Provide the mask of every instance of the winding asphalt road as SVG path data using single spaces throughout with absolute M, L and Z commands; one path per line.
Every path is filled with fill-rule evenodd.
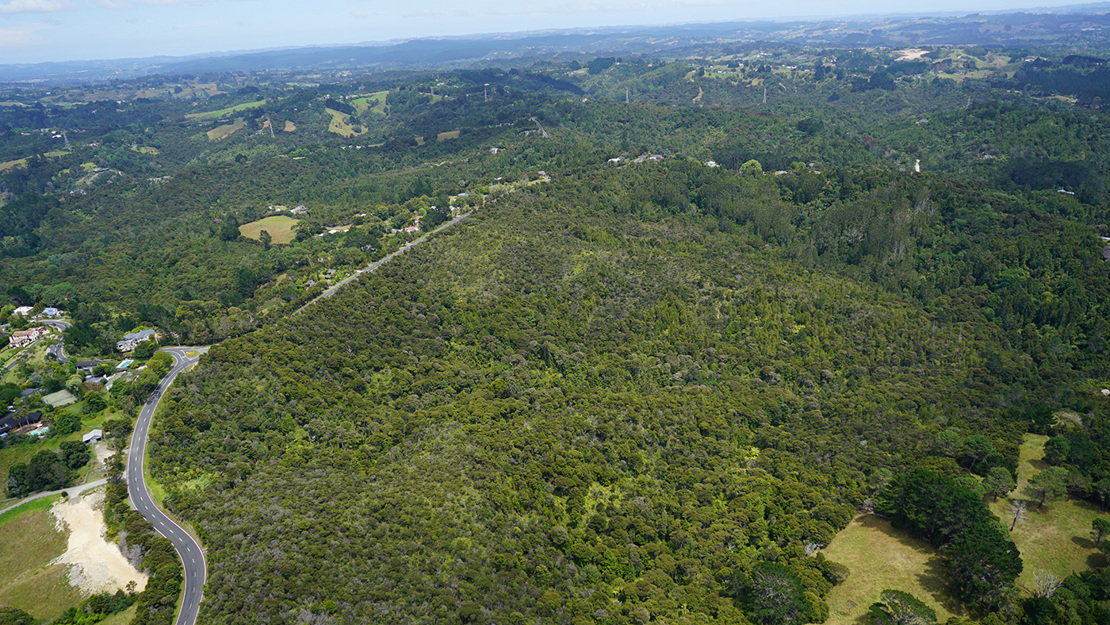
M 155 528 L 161 534 L 172 542 L 182 562 L 184 571 L 184 584 L 181 607 L 174 625 L 195 625 L 206 579 L 206 560 L 201 547 L 190 535 L 157 507 L 145 482 L 144 472 L 146 445 L 153 415 L 165 391 L 170 386 L 177 375 L 198 361 L 200 353 L 206 351 L 207 347 L 197 348 L 180 347 L 162 349 L 174 358 L 174 365 L 145 403 L 136 422 L 130 445 L 126 475 L 130 500 L 135 507 Z

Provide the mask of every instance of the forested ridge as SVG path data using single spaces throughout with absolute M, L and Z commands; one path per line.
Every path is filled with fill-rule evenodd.
M 939 551 L 944 590 L 958 605 L 952 625 L 1097 624 L 1110 619 L 1110 577 L 1095 543 L 1090 570 L 1070 575 L 1047 595 L 1018 584 L 1025 565 L 1012 536 L 986 503 L 1015 491 L 1023 436 L 1046 435 L 1043 471 L 1028 481 L 1041 503 L 1063 497 L 1105 510 L 1110 500 L 1110 369 L 1107 357 L 1110 274 L 1102 257 L 1108 170 L 1104 114 L 1093 101 L 1047 100 L 1024 50 L 939 49 L 908 63 L 884 51 L 751 47 L 684 59 L 545 60 L 527 68 L 382 74 L 308 85 L 301 76 L 154 77 L 139 87 L 167 89 L 163 100 L 136 96 L 101 117 L 98 102 L 0 110 L 7 170 L 0 172 L 0 275 L 11 306 L 59 304 L 73 317 L 65 342 L 70 355 L 114 355 L 115 339 L 137 327 L 158 327 L 167 342 L 214 344 L 195 369 L 176 378 L 155 421 L 149 462 L 170 510 L 195 527 L 207 550 L 209 575 L 200 623 L 605 623 L 708 622 L 789 625 L 827 620 L 829 591 L 850 573 L 822 551 L 859 513 L 875 513 Z M 472 216 L 295 314 L 325 287 L 396 250 L 464 209 Z M 140 601 L 147 622 L 166 621 L 178 574 L 153 542 L 161 583 Z M 875 623 L 907 622 L 915 597 L 884 590 L 865 619 Z M 158 380 L 150 369 L 109 396 L 122 413 L 132 412 Z M 30 125 L 84 124 L 89 138 L 62 152 L 50 133 L 16 132 Z M 153 541 L 114 489 L 108 521 Z M 251 223 L 286 223 L 283 240 L 246 231 Z
M 950 427 L 987 434 L 999 451 L 984 464 L 1011 465 L 1029 404 L 1049 388 L 1006 396 L 998 376 L 1025 381 L 1029 358 L 1000 338 L 1004 331 L 986 320 L 945 321 L 870 284 L 800 263 L 743 230 L 710 232 L 699 215 L 671 215 L 657 203 L 655 216 L 622 215 L 605 206 L 626 193 L 667 197 L 658 184 L 684 168 L 662 168 L 629 182 L 605 172 L 505 198 L 450 234 L 423 246 L 299 316 L 221 345 L 168 396 L 171 407 L 160 421 L 154 470 L 169 481 L 174 509 L 197 522 L 211 548 L 212 589 L 202 616 L 215 622 L 246 622 L 240 611 L 251 605 L 252 619 L 420 622 L 461 619 L 500 622 L 540 617 L 571 621 L 690 617 L 740 620 L 758 563 L 782 563 L 801 581 L 805 619 L 819 620 L 836 567 L 810 555 L 880 492 L 883 470 L 920 466 L 955 476 L 966 470 L 934 449 L 935 435 Z M 187 485 L 212 481 L 202 492 Z

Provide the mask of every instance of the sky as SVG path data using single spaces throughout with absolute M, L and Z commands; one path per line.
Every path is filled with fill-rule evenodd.
M 677 24 L 681 23 L 783 18 L 810 19 L 818 16 L 889 13 L 910 6 L 915 13 L 950 11 L 969 12 L 1076 4 L 1076 0 L 919 0 L 911 5 L 877 0 L 796 0 L 781 4 L 764 0 L 469 0 L 465 2 L 442 0 L 301 0 L 0 0 L 0 64 L 53 61 L 132 58 L 314 45 L 346 44 L 425 37 L 542 30 L 555 28 Z

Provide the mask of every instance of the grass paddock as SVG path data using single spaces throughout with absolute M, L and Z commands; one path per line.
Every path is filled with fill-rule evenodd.
M 948 594 L 942 561 L 935 549 L 927 543 L 895 529 L 886 521 L 874 515 L 863 515 L 855 519 L 837 535 L 824 551 L 826 558 L 849 567 L 850 575 L 847 580 L 830 591 L 827 600 L 830 611 L 828 625 L 858 624 L 871 604 L 878 601 L 882 591 L 888 589 L 900 590 L 911 594 L 926 603 L 937 612 L 938 622 L 945 622 L 951 615 L 963 615 L 962 606 Z
M 9 606 L 21 609 L 41 620 L 54 619 L 70 607 L 78 605 L 83 598 L 78 589 L 69 585 L 66 564 L 50 564 L 51 560 L 65 553 L 67 542 L 66 532 L 55 530 L 55 520 L 48 510 L 60 497 L 55 496 L 30 502 L 0 517 L 0 534 L 5 538 L 0 543 L 0 571 L 4 572 L 0 582 L 0 606 Z
M 270 235 L 273 244 L 287 244 L 294 240 L 295 236 L 294 227 L 300 221 L 289 216 L 279 215 L 266 217 L 260 220 L 239 226 L 239 230 L 242 236 L 255 240 L 260 240 L 261 231 L 266 230 Z
M 1043 460 L 1046 436 L 1026 433 L 1019 452 L 1017 488 L 1008 496 L 990 504 L 991 511 L 1003 521 L 1008 529 L 1010 522 L 1009 502 L 1015 499 L 1027 501 L 1027 517 L 1015 527 L 1011 535 L 1021 555 L 1024 566 L 1017 583 L 1025 589 L 1032 587 L 1034 573 L 1048 571 L 1062 578 L 1071 573 L 1107 565 L 1107 557 L 1094 548 L 1090 535 L 1092 519 L 1099 517 L 1110 518 L 1110 514 L 1099 511 L 1098 507 L 1082 501 L 1058 501 L 1047 503 L 1042 509 L 1022 493 L 1031 477 L 1049 466 Z

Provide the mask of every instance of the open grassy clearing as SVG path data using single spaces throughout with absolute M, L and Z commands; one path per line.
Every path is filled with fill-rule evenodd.
M 156 148 L 148 146 L 132 146 L 131 149 L 137 152 L 152 155 L 157 155 L 161 152 Z
M 261 231 L 266 230 L 270 235 L 273 244 L 286 244 L 292 242 L 295 236 L 294 227 L 300 221 L 289 216 L 280 215 L 268 217 L 239 226 L 239 231 L 244 237 L 255 240 L 260 240 Z
M 296 125 L 292 121 L 286 120 L 284 124 L 283 131 L 288 132 L 292 132 L 296 131 Z
M 458 139 L 460 135 L 460 131 L 456 130 L 452 131 L 438 133 L 437 138 L 437 142 L 441 142 L 454 139 Z
M 351 117 L 344 113 L 328 108 L 324 109 L 331 117 L 329 124 L 328 131 L 344 137 L 349 137 L 361 135 L 363 131 L 356 120 L 353 124 Z M 355 126 L 359 128 L 356 132 Z
M 19 167 L 25 167 L 29 157 L 25 157 L 23 158 L 0 162 L 0 174 Z M 69 152 L 62 150 L 54 150 L 43 153 L 43 157 L 54 158 L 67 155 Z
M 1026 589 L 1032 587 L 1034 573 L 1047 570 L 1062 578 L 1073 572 L 1080 572 L 1092 567 L 1107 565 L 1107 557 L 1096 550 L 1090 537 L 1091 521 L 1098 516 L 1110 517 L 1091 504 L 1079 501 L 1055 501 L 1038 508 L 1035 502 L 1028 502 L 1028 517 L 1014 528 L 1012 537 L 1021 554 L 1024 566 L 1017 583 Z M 1027 500 L 1023 492 L 1031 477 L 1049 466 L 1043 460 L 1045 443 L 1049 437 L 1035 434 L 1026 434 L 1020 449 L 1017 487 L 1009 498 L 1002 498 L 990 504 L 991 511 L 1010 526 L 1010 501 L 1014 499 Z
M 82 597 L 76 588 L 70 586 L 67 577 L 67 565 L 49 563 L 66 551 L 66 532 L 55 530 L 55 520 L 48 510 L 60 498 L 56 496 L 31 502 L 0 517 L 0 534 L 5 537 L 0 543 L 0 571 L 5 572 L 0 581 L 0 605 L 19 608 L 40 619 L 53 619 L 60 615 L 63 611 L 80 603 Z
M 354 99 L 350 103 L 360 114 L 369 111 L 369 112 L 383 115 L 387 113 L 387 91 L 380 91 L 367 96 Z
M 137 609 L 137 605 L 132 605 L 130 608 L 100 621 L 99 625 L 129 625 L 134 618 Z
M 257 108 L 265 104 L 265 101 L 257 101 L 253 102 L 249 102 L 217 110 L 198 113 L 185 114 L 186 119 L 207 120 L 219 119 L 233 114 L 240 111 Z
M 220 125 L 213 129 L 206 132 L 209 141 L 219 141 L 231 135 L 245 127 L 245 121 L 240 120 L 232 124 Z
M 849 567 L 850 575 L 846 581 L 831 590 L 827 599 L 830 611 L 827 625 L 845 625 L 858 623 L 871 604 L 878 600 L 881 592 L 886 589 L 900 590 L 912 594 L 936 610 L 939 622 L 943 622 L 953 615 L 962 615 L 962 607 L 947 592 L 942 562 L 936 550 L 928 544 L 892 528 L 888 522 L 873 515 L 865 515 L 856 518 L 836 536 L 824 551 L 826 558 Z

